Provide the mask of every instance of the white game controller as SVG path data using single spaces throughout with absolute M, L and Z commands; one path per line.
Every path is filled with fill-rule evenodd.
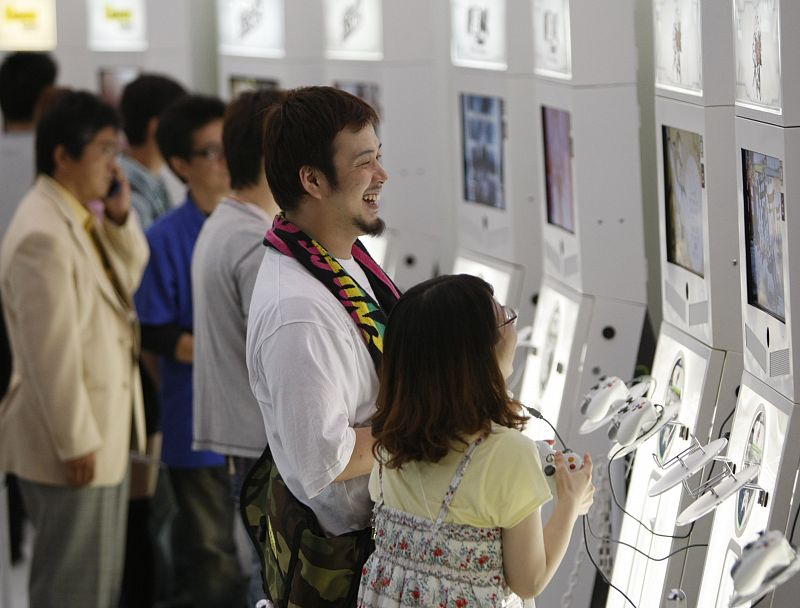
M 539 452 L 540 459 L 545 476 L 552 495 L 556 498 L 556 488 L 555 475 L 556 471 L 555 456 L 558 451 L 555 449 L 553 440 L 544 441 L 538 439 L 535 443 Z M 573 471 L 578 470 L 583 468 L 583 459 L 576 453 L 568 449 L 561 452 L 563 456 L 565 465 L 568 470 Z
M 642 435 L 646 433 L 657 423 L 659 416 L 657 409 L 649 399 L 641 397 L 632 401 L 623 408 L 619 410 L 612 420 L 608 433 L 609 439 L 614 440 L 622 447 L 631 445 Z
M 598 383 L 589 389 L 580 406 L 581 413 L 589 420 L 595 422 L 604 418 L 616 402 L 623 401 L 629 397 L 629 391 L 624 381 L 617 377 L 613 376 L 601 376 Z
M 797 558 L 797 554 L 781 532 L 777 530 L 769 530 L 761 533 L 757 539 L 744 546 L 742 555 L 732 567 L 731 572 L 736 596 L 743 598 L 768 591 L 767 586 L 795 562 Z

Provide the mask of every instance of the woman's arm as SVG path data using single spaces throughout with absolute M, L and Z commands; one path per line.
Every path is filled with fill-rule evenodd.
M 503 529 L 502 536 L 504 571 L 507 583 L 513 592 L 524 598 L 536 596 L 545 588 L 558 568 L 566 552 L 574 525 L 580 514 L 586 512 L 593 499 L 594 487 L 591 481 L 592 465 L 588 454 L 584 456 L 584 467 L 572 473 L 565 468 L 561 453 L 556 453 L 556 468 L 557 502 L 552 515 L 545 526 L 542 525 L 540 509 L 536 510 L 512 528 Z

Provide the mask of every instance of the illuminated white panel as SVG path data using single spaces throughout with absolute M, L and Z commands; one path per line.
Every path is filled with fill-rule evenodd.
M 383 38 L 382 7 L 381 0 L 325 0 L 324 5 L 326 43 L 325 51 L 326 57 L 333 59 L 356 60 L 381 60 L 383 56 Z
M 148 46 L 146 20 L 146 8 L 144 0 L 87 0 L 88 30 L 88 47 L 95 51 L 120 51 L 125 52 L 146 50 Z
M 534 35 L 534 69 L 537 74 L 559 77 L 567 79 L 572 78 L 572 68 L 569 0 L 533 0 Z
M 217 0 L 217 7 L 219 39 L 219 52 L 226 55 L 270 58 L 282 58 L 285 53 L 285 29 L 284 0 Z
M 789 427 L 789 416 L 784 408 L 789 404 L 771 402 L 754 391 L 747 383 L 743 383 L 741 389 L 731 432 L 727 457 L 731 459 L 740 471 L 746 463 L 760 465 L 760 472 L 755 483 L 769 493 L 770 498 L 767 507 L 760 506 L 757 493 L 751 490 L 743 490 L 716 509 L 697 606 L 713 608 L 727 608 L 733 591 L 730 567 L 744 545 L 755 539 L 759 532 L 768 528 L 771 514 L 776 501 L 776 489 Z M 722 554 L 726 556 L 725 560 L 719 559 Z
M 451 0 L 451 60 L 454 65 L 487 69 L 503 70 L 507 69 L 506 28 L 506 0 Z
M 56 19 L 55 0 L 0 0 L 0 50 L 7 51 L 50 51 L 56 47 Z
M 734 11 L 734 35 L 736 66 L 736 104 L 780 114 L 782 110 L 780 11 L 779 0 L 735 0 Z
M 703 88 L 701 25 L 701 11 L 700 0 L 653 0 L 655 51 L 655 81 L 657 87 L 702 95 Z

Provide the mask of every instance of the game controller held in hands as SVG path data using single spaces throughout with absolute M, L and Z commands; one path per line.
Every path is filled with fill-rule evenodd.
M 614 416 L 608 431 L 609 439 L 614 440 L 623 447 L 633 444 L 640 436 L 648 432 L 659 420 L 659 412 L 651 401 L 643 396 L 631 401 Z
M 556 471 L 555 458 L 556 453 L 560 451 L 563 456 L 565 465 L 568 470 L 575 471 L 583 468 L 583 458 L 573 451 L 568 449 L 561 451 L 555 449 L 553 440 L 544 441 L 538 439 L 535 443 L 539 452 L 540 459 L 545 476 L 552 495 L 556 497 L 556 488 L 555 475 Z
M 758 538 L 744 546 L 742 554 L 730 570 L 736 594 L 741 597 L 750 596 L 757 593 L 779 574 L 795 562 L 797 554 L 781 532 L 777 530 L 762 531 Z
M 598 421 L 604 418 L 615 403 L 624 400 L 629 397 L 629 391 L 624 381 L 617 377 L 613 376 L 601 376 L 597 384 L 590 388 L 583 400 L 580 406 L 581 413 L 590 421 Z

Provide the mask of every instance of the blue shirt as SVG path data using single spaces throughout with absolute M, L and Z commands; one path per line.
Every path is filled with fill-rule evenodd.
M 136 307 L 141 323 L 145 325 L 159 325 L 173 324 L 192 334 L 193 318 L 191 283 L 191 259 L 195 244 L 206 217 L 199 209 L 189 193 L 183 205 L 161 216 L 146 233 L 150 249 L 150 258 L 135 299 Z M 223 465 L 224 457 L 210 451 L 192 451 L 192 365 L 179 362 L 172 358 L 162 357 L 160 366 L 161 382 L 160 392 L 163 441 L 162 459 L 167 465 L 177 467 L 202 467 Z

